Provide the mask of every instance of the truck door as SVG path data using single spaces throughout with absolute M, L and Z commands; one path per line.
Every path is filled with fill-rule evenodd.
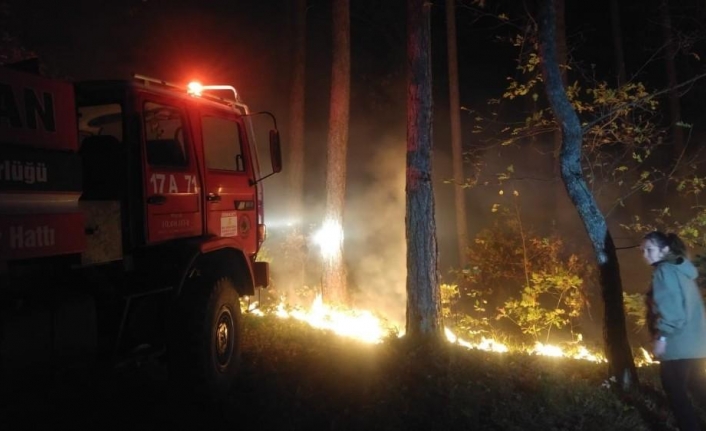
M 208 233 L 219 236 L 237 238 L 246 254 L 256 253 L 257 239 L 256 188 L 249 183 L 252 176 L 252 160 L 245 143 L 247 138 L 242 120 L 232 114 L 214 110 L 213 112 L 201 111 L 200 120 L 201 131 L 204 147 L 206 174 L 205 192 L 206 196 Z
M 197 164 L 184 108 L 177 103 L 160 100 L 153 95 L 141 101 L 143 120 L 144 191 L 146 210 L 147 243 L 153 243 L 183 237 L 197 236 L 202 233 L 203 225 L 200 206 Z

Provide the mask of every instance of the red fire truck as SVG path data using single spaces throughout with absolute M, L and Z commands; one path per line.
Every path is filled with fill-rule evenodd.
M 268 263 L 255 260 L 265 237 L 262 179 L 281 170 L 280 144 L 275 118 L 266 112 L 252 114 L 230 86 L 235 99 L 189 94 L 185 88 L 137 74 L 133 80 L 113 80 L 72 83 L 0 67 L 0 366 L 5 377 L 85 363 L 121 363 L 137 356 L 151 355 L 166 358 L 171 375 L 203 395 L 220 396 L 228 390 L 237 369 L 240 346 L 240 298 L 268 285 Z M 258 165 L 253 118 L 264 113 L 275 127 L 268 132 L 272 172 L 262 177 Z

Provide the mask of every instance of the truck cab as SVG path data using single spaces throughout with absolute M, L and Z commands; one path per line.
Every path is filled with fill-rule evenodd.
M 133 80 L 113 80 L 70 83 L 0 68 L 0 96 L 6 109 L 0 110 L 0 297 L 4 306 L 0 306 L 0 363 L 6 370 L 27 360 L 23 356 L 52 361 L 79 351 L 115 361 L 141 351 L 166 357 L 175 374 L 204 395 L 223 395 L 236 371 L 239 353 L 240 298 L 268 285 L 268 263 L 257 261 L 257 254 L 265 238 L 262 179 L 281 170 L 280 144 L 275 122 L 270 134 L 271 174 L 261 176 L 252 117 L 271 113 L 250 113 L 233 88 L 233 99 L 189 93 L 186 88 L 137 74 Z M 42 350 L 30 339 L 46 339 L 31 331 L 44 331 L 54 338 Z M 40 316 L 49 323 L 41 328 L 26 328 L 26 320 Z M 83 347 L 56 348 L 64 344 Z

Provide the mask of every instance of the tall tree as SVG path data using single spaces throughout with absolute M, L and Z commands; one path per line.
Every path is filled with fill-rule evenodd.
M 599 209 L 596 201 L 590 192 L 583 175 L 581 160 L 583 133 L 578 117 L 569 100 L 561 78 L 556 47 L 556 12 L 552 0 L 541 0 L 540 33 L 543 72 L 547 96 L 557 122 L 561 127 L 563 140 L 560 157 L 561 176 L 566 189 L 582 220 L 593 247 L 599 270 L 599 282 L 605 307 L 603 327 L 606 355 L 609 362 L 611 374 L 619 379 L 623 389 L 628 389 L 637 384 L 637 375 L 627 335 L 623 303 L 623 291 L 616 249 L 604 216 Z
M 343 231 L 344 201 L 346 185 L 346 161 L 349 132 L 350 86 L 350 9 L 349 0 L 335 0 L 333 4 L 332 16 L 333 44 L 332 76 L 330 102 L 330 112 L 327 148 L 326 204 L 324 225 L 327 235 L 328 246 L 324 258 L 322 282 L 324 300 L 330 302 L 343 302 L 347 300 L 346 273 L 343 260 Z
M 468 236 L 465 194 L 462 186 L 465 182 L 465 178 L 463 166 L 463 156 L 461 136 L 460 105 L 458 68 L 456 18 L 455 13 L 455 0 L 446 0 L 447 40 L 450 108 L 451 138 L 453 165 L 455 206 L 458 251 L 460 268 L 465 268 L 467 261 L 467 250 Z
M 611 0 L 610 3 L 611 25 L 611 29 L 614 51 L 614 59 L 616 70 L 616 87 L 619 87 L 626 83 L 626 73 L 624 56 L 623 45 L 619 4 L 619 0 Z
M 293 4 L 293 44 L 294 50 L 292 62 L 292 78 L 290 94 L 289 125 L 289 134 L 288 145 L 290 149 L 290 159 L 288 164 L 290 193 L 289 194 L 289 212 L 297 223 L 301 220 L 303 211 L 304 165 L 305 84 L 306 60 L 306 16 L 307 0 L 296 0 Z
M 407 278 L 406 332 L 409 337 L 435 339 L 440 338 L 443 330 L 441 311 L 440 289 L 438 282 L 438 254 L 434 213 L 434 199 L 432 183 L 432 121 L 433 113 L 430 26 L 430 11 L 431 3 L 427 0 L 407 0 L 407 27 L 408 85 L 407 116 L 406 204 Z
M 282 264 L 282 269 L 289 275 L 285 279 L 283 284 L 290 292 L 306 284 L 305 278 L 307 257 L 306 248 L 306 239 L 303 232 L 304 226 L 303 219 L 305 148 L 304 149 L 306 59 L 306 26 L 307 0 L 296 0 L 290 4 L 292 19 L 291 42 L 293 46 L 292 67 L 292 75 L 290 87 L 289 114 L 289 133 L 288 146 L 290 150 L 288 167 L 289 179 L 288 183 L 289 215 L 293 222 L 285 243 L 285 254 Z
M 667 83 L 667 87 L 670 89 L 668 93 L 668 102 L 670 117 L 670 125 L 672 133 L 672 141 L 675 159 L 678 159 L 684 148 L 684 137 L 683 130 L 679 123 L 681 120 L 681 110 L 677 86 L 678 82 L 677 72 L 675 62 L 677 51 L 676 45 L 672 28 L 671 17 L 669 6 L 669 0 L 661 0 L 660 10 L 665 48 L 665 64 Z
M 568 52 L 566 40 L 565 9 L 565 0 L 554 0 L 554 5 L 556 20 L 556 45 L 557 59 L 560 69 L 562 83 L 565 87 L 567 83 L 567 72 L 566 67 L 568 63 Z M 562 141 L 561 131 L 557 130 L 554 134 L 554 150 L 553 165 L 555 177 L 559 174 L 559 154 L 561 149 Z M 559 201 L 559 198 L 554 201 Z M 556 210 L 560 210 L 560 207 Z
M 565 214 L 569 214 L 570 210 L 570 202 L 566 199 L 561 182 L 559 181 L 560 175 L 560 154 L 562 142 L 562 137 L 561 130 L 556 130 L 553 135 L 554 141 L 551 161 L 552 165 L 552 192 L 554 196 L 554 218 L 561 229 L 570 229 L 566 222 Z M 568 65 L 568 51 L 566 33 L 565 4 L 565 0 L 553 0 L 556 19 L 556 41 L 557 61 L 560 68 L 560 72 L 563 86 L 566 86 L 568 81 L 567 67 Z

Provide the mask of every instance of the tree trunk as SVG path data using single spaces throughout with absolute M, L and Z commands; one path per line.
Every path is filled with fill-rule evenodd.
M 567 83 L 567 72 L 565 67 L 568 62 L 568 53 L 566 41 L 565 10 L 565 0 L 554 0 L 554 4 L 556 20 L 556 39 L 555 41 L 557 53 L 557 61 L 560 67 L 561 80 L 565 87 Z M 553 168 L 554 178 L 558 177 L 560 172 L 559 161 L 559 155 L 562 143 L 562 134 L 561 130 L 556 130 L 554 134 Z M 556 207 L 557 212 L 561 212 L 561 206 Z M 560 199 L 555 199 L 555 202 L 560 202 Z
M 611 18 L 611 30 L 613 38 L 614 52 L 614 59 L 616 70 L 616 81 L 617 87 L 619 87 L 626 83 L 626 73 L 623 46 L 621 26 L 619 3 L 619 0 L 611 0 L 610 6 Z
M 338 0 L 333 3 L 333 59 L 330 107 L 330 119 L 328 137 L 325 223 L 342 233 L 333 238 L 335 243 L 331 245 L 328 255 L 324 257 L 322 283 L 324 301 L 335 303 L 347 301 L 346 273 L 343 263 L 343 237 L 342 232 L 346 183 L 346 160 L 349 131 L 350 85 L 350 15 L 349 0 Z
M 551 192 L 554 197 L 552 207 L 555 224 L 558 230 L 565 232 L 575 229 L 574 219 L 566 215 L 571 214 L 572 206 L 564 191 L 564 187 L 560 179 L 560 154 L 562 143 L 562 132 L 560 127 L 553 133 L 553 143 L 551 165 L 552 178 L 551 187 Z M 561 81 L 564 86 L 567 86 L 568 79 L 566 66 L 568 65 L 568 51 L 566 37 L 565 10 L 565 0 L 554 0 L 554 4 L 556 20 L 556 39 L 555 43 L 557 52 L 557 62 L 560 67 Z
M 289 117 L 289 134 L 288 145 L 290 149 L 290 159 L 288 164 L 289 178 L 289 214 L 291 218 L 297 225 L 301 223 L 303 212 L 304 166 L 304 133 L 305 111 L 305 82 L 306 60 L 306 14 L 307 0 L 297 0 L 293 6 L 294 10 L 294 48 Z
M 461 137 L 460 104 L 457 50 L 455 9 L 455 0 L 446 0 L 447 36 L 449 87 L 451 138 L 453 162 L 455 207 L 459 264 L 460 268 L 465 269 L 467 262 L 467 250 L 468 236 L 465 195 L 463 185 L 465 181 L 463 165 L 463 155 Z
M 611 374 L 619 379 L 623 389 L 630 389 L 633 385 L 637 386 L 637 375 L 627 335 L 623 304 L 623 293 L 615 247 L 604 217 L 600 211 L 594 198 L 590 193 L 582 173 L 581 164 L 582 129 L 577 115 L 567 97 L 561 78 L 555 45 L 556 36 L 555 19 L 555 11 L 552 0 L 542 0 L 541 7 L 540 32 L 543 72 L 547 96 L 558 123 L 562 128 L 563 142 L 561 152 L 561 175 L 567 191 L 583 222 L 593 247 L 599 269 L 601 290 L 605 306 L 604 327 L 605 348 Z
M 408 0 L 408 29 L 407 44 L 408 66 L 407 142 L 406 195 L 407 288 L 406 335 L 413 339 L 440 339 L 442 334 L 441 302 L 438 281 L 438 256 L 434 210 L 434 199 L 432 183 L 432 120 L 433 114 L 430 27 L 430 3 L 426 0 Z
M 674 159 L 678 160 L 684 148 L 684 137 L 682 127 L 678 124 L 681 120 L 681 112 L 679 98 L 676 88 L 678 81 L 675 60 L 677 53 L 672 30 L 670 13 L 668 0 L 662 0 L 660 10 L 664 39 L 666 48 L 665 57 L 665 64 L 667 81 L 667 87 L 669 88 L 668 97 Z
M 297 0 L 290 5 L 293 18 L 291 22 L 292 26 L 291 37 L 289 46 L 293 48 L 292 59 L 292 73 L 289 105 L 289 131 L 288 146 L 290 150 L 287 168 L 289 173 L 288 184 L 288 219 L 291 223 L 285 239 L 286 251 L 281 268 L 288 275 L 281 283 L 283 288 L 287 291 L 293 292 L 306 284 L 306 264 L 307 260 L 306 245 L 306 238 L 304 234 L 304 212 L 303 208 L 304 194 L 304 168 L 305 160 L 304 137 L 305 111 L 306 36 L 306 16 L 307 0 Z

